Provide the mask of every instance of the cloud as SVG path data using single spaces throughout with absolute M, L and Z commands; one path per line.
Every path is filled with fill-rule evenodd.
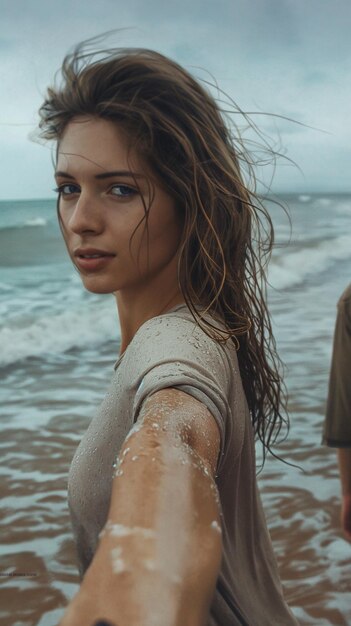
M 351 15 L 351 3 L 347 0 L 249 0 L 180 0 L 176 3 L 167 3 L 162 0 L 130 0 L 126 2 L 107 0 L 91 3 L 80 0 L 62 0 L 58 3 L 41 0 L 0 0 L 1 27 L 0 32 L 0 49 L 2 53 L 2 88 L 7 97 L 0 100 L 0 118 L 3 123 L 33 125 L 22 129 L 22 147 L 8 127 L 0 126 L 0 141 L 11 154 L 11 164 L 17 163 L 27 193 L 38 193 L 38 185 L 32 183 L 30 149 L 26 135 L 37 122 L 37 112 L 45 92 L 68 49 L 81 40 L 114 28 L 121 29 L 107 39 L 108 45 L 152 47 L 174 58 L 199 78 L 210 80 L 213 75 L 221 88 L 245 110 L 275 113 L 327 131 L 328 135 L 276 118 L 255 117 L 257 124 L 298 161 L 306 173 L 306 185 L 317 177 L 312 156 L 314 149 L 326 154 L 320 161 L 320 184 L 325 184 L 327 173 L 337 162 L 338 184 L 348 185 L 351 162 L 346 148 L 350 145 L 349 104 L 351 100 L 349 26 Z M 12 193 L 13 186 L 8 186 L 9 177 L 5 157 L 0 192 L 6 198 Z M 39 164 L 40 158 L 36 151 L 35 166 L 51 175 L 51 168 Z M 294 177 L 284 173 L 284 184 L 292 187 L 297 184 Z M 48 157 L 43 150 L 42 163 Z M 25 153 L 27 164 L 22 161 Z

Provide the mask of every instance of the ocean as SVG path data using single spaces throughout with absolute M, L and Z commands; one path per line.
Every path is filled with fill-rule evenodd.
M 0 410 L 1 481 L 0 626 L 56 626 L 69 599 L 77 590 L 78 578 L 66 499 L 68 468 L 76 447 L 108 385 L 119 348 L 119 327 L 113 295 L 97 296 L 84 291 L 77 273 L 67 259 L 56 218 L 55 202 L 51 200 L 0 201 L 0 367 L 1 371 Z M 351 624 L 351 545 L 343 539 L 339 524 L 340 487 L 335 452 L 321 445 L 321 438 L 337 300 L 351 279 L 351 194 L 281 195 L 289 208 L 292 226 L 280 208 L 268 202 L 276 231 L 276 243 L 269 271 L 269 301 L 279 352 L 285 364 L 291 424 L 289 437 L 275 450 L 287 463 L 269 457 L 259 477 L 260 489 L 287 599 L 301 625 L 346 626 Z

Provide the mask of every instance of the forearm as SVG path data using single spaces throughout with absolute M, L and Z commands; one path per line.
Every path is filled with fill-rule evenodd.
M 180 440 L 160 435 L 159 428 L 148 425 L 128 438 L 119 456 L 119 462 L 113 483 L 112 496 L 108 522 L 103 532 L 95 557 L 82 583 L 81 598 L 94 596 L 101 615 L 113 619 L 120 626 L 199 626 L 205 624 L 219 569 L 221 556 L 221 539 L 218 503 L 216 489 L 208 469 L 194 452 Z

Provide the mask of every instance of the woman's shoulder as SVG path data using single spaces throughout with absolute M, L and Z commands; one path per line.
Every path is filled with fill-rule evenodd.
M 143 334 L 147 334 L 151 331 L 162 332 L 166 332 L 166 329 L 172 329 L 178 327 L 182 330 L 187 331 L 195 324 L 195 321 L 191 314 L 191 313 L 186 304 L 180 304 L 168 311 L 157 316 L 155 316 L 144 322 L 137 332 L 135 336 Z
M 134 336 L 126 351 L 124 360 L 142 366 L 143 363 L 148 363 L 180 361 L 203 363 L 210 360 L 213 366 L 227 368 L 233 361 L 233 354 L 234 346 L 232 341 L 221 343 L 205 332 L 205 331 L 194 317 L 186 305 L 179 305 L 174 309 L 145 321 Z M 211 317 L 206 316 L 208 321 L 214 321 Z
M 172 345 L 193 348 L 211 349 L 220 351 L 225 347 L 226 343 L 220 342 L 205 331 L 204 326 L 198 319 L 195 319 L 189 308 L 185 305 L 180 305 L 169 311 L 146 321 L 139 329 L 132 340 L 133 349 L 139 349 L 143 345 L 154 345 L 163 346 L 166 350 Z M 209 314 L 205 314 L 202 320 L 224 330 L 224 325 Z M 232 344 L 231 340 L 228 344 Z

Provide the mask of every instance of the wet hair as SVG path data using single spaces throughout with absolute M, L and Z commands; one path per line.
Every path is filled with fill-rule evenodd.
M 241 376 L 255 433 L 263 444 L 263 452 L 270 450 L 284 422 L 288 424 L 281 363 L 277 353 L 266 301 L 266 268 L 274 241 L 273 224 L 267 211 L 256 192 L 251 158 L 245 150 L 236 126 L 221 109 L 210 91 L 174 61 L 152 50 L 131 48 L 108 49 L 97 54 L 88 50 L 84 41 L 65 57 L 57 85 L 49 88 L 40 110 L 41 137 L 59 142 L 69 122 L 78 117 L 85 116 L 100 118 L 116 123 L 129 137 L 131 145 L 150 167 L 151 171 L 175 200 L 184 221 L 179 260 L 179 283 L 185 301 L 194 318 L 206 333 L 219 341 L 232 340 L 236 345 Z M 146 228 L 151 204 L 145 208 L 144 224 Z M 225 330 L 215 322 L 219 318 L 224 321 Z M 205 318 L 203 311 L 211 312 L 211 320 Z

